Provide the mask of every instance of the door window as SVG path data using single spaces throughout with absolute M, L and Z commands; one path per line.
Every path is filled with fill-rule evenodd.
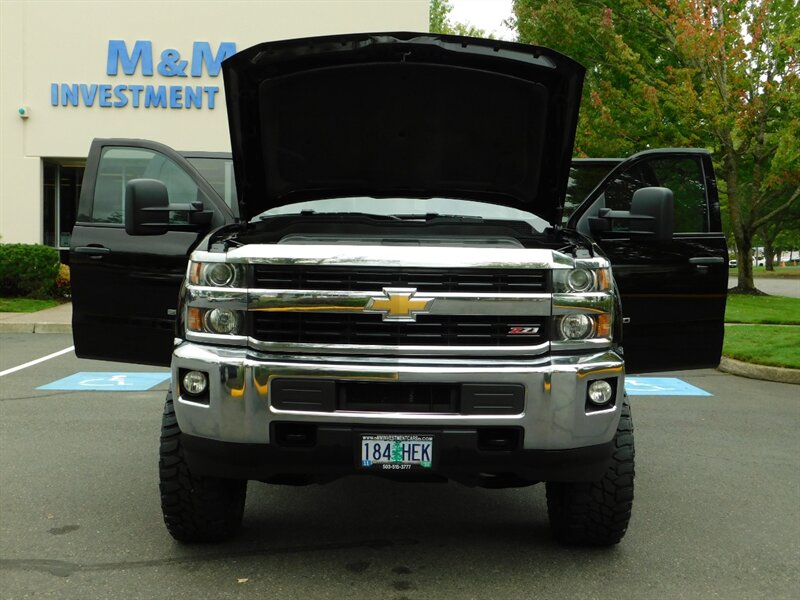
M 188 204 L 202 199 L 198 187 L 192 179 L 182 168 L 169 158 L 155 151 L 141 148 L 111 147 L 103 150 L 97 174 L 91 217 L 92 222 L 99 223 L 124 224 L 125 191 L 127 183 L 132 179 L 143 178 L 160 180 L 167 186 L 170 204 Z M 178 213 L 170 218 L 175 223 L 187 222 L 185 213 Z
M 700 232 L 709 232 L 707 202 L 704 175 L 700 158 L 683 156 L 662 157 L 653 157 L 636 163 L 621 173 L 609 183 L 604 193 L 605 207 L 614 210 L 630 210 L 633 193 L 640 188 L 652 186 L 665 187 L 672 190 L 674 198 L 675 233 Z M 615 231 L 619 231 L 626 225 L 622 222 L 614 224 Z

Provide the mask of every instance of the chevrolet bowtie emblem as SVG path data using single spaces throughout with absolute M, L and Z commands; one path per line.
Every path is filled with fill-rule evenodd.
M 417 314 L 424 314 L 430 312 L 434 299 L 415 296 L 417 290 L 413 288 L 383 288 L 383 296 L 370 297 L 363 311 L 367 313 L 378 313 L 382 314 L 383 321 L 392 321 L 415 322 Z

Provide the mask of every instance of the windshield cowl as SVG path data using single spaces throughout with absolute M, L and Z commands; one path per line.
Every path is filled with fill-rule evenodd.
M 434 220 L 471 221 L 482 221 L 487 220 L 524 222 L 540 233 L 550 225 L 544 219 L 528 212 L 514 208 L 485 202 L 447 198 L 388 198 L 352 197 L 326 199 L 290 204 L 270 209 L 256 216 L 254 220 L 261 221 L 277 216 L 297 215 L 298 219 L 310 216 L 322 216 L 327 215 L 341 217 L 360 215 L 399 221 L 421 221 L 426 222 Z

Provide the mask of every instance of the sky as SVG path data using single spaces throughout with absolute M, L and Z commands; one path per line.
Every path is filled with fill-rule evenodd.
M 515 32 L 502 25 L 502 21 L 509 18 L 512 12 L 512 0 L 449 0 L 453 8 L 450 14 L 450 20 L 470 24 L 484 30 L 488 34 L 494 34 L 497 39 L 514 40 Z

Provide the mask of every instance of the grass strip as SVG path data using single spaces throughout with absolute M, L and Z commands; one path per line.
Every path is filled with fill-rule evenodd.
M 57 306 L 60 303 L 56 300 L 50 299 L 45 300 L 25 298 L 0 298 L 0 312 L 15 312 L 24 313 L 33 312 Z
M 800 298 L 793 298 L 778 296 L 755 296 L 736 294 L 728 294 L 725 316 L 725 321 L 731 323 L 778 324 L 800 325 Z
M 748 325 L 733 325 L 725 327 L 725 337 L 723 347 L 723 354 L 736 360 L 763 365 L 800 369 L 800 327 L 788 326 Z

